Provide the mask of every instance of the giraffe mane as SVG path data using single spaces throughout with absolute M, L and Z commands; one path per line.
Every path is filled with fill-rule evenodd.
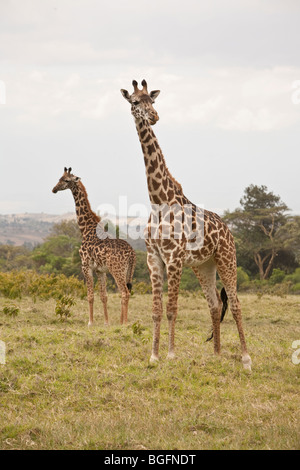
M 96 214 L 91 208 L 87 193 L 86 189 L 82 182 L 80 181 L 79 180 L 78 184 L 80 187 L 86 199 L 87 205 L 89 209 L 91 214 L 94 221 L 98 223 L 101 221 L 101 217 Z
M 176 189 L 178 190 L 180 194 L 183 194 L 183 190 L 181 185 L 173 176 L 167 166 L 166 163 L 164 156 L 161 149 L 158 144 L 158 149 L 160 152 L 161 157 L 163 161 L 164 167 L 167 175 L 174 184 Z M 154 133 L 153 134 L 154 136 Z
M 162 158 L 164 162 L 165 166 L 166 172 L 168 176 L 173 182 L 177 190 L 182 194 L 183 194 L 183 190 L 181 184 L 174 178 L 170 172 L 170 171 L 166 165 L 165 162 L 164 156 L 162 154 Z

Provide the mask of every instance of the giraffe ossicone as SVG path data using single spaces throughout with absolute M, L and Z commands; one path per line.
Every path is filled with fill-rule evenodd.
M 158 360 L 160 333 L 160 328 L 163 311 L 162 297 L 164 268 L 166 269 L 168 284 L 167 316 L 169 324 L 169 358 L 174 355 L 175 322 L 177 315 L 179 286 L 183 267 L 188 266 L 192 268 L 201 285 L 208 303 L 211 314 L 215 354 L 220 354 L 220 324 L 225 314 L 228 299 L 231 310 L 236 323 L 240 339 L 242 354 L 242 363 L 246 369 L 251 370 L 251 360 L 248 353 L 242 323 L 241 309 L 237 294 L 237 278 L 236 251 L 233 237 L 228 227 L 216 213 L 202 209 L 201 224 L 197 218 L 197 206 L 190 201 L 184 194 L 181 186 L 168 169 L 162 152 L 152 127 L 160 119 L 153 105 L 160 91 L 156 90 L 148 92 L 147 82 L 142 80 L 142 89 L 138 89 L 138 83 L 134 79 L 132 95 L 126 89 L 121 89 L 122 96 L 130 103 L 144 158 L 149 198 L 152 206 L 163 205 L 167 208 L 165 216 L 159 215 L 154 224 L 155 215 L 152 211 L 146 230 L 147 262 L 151 278 L 153 302 L 152 310 L 153 324 L 153 340 L 151 362 Z M 192 228 L 187 232 L 183 219 L 176 221 L 171 209 L 175 205 L 181 208 L 181 215 L 187 206 L 191 208 L 187 226 Z M 165 232 L 164 219 L 167 214 L 171 225 L 170 237 L 162 237 Z M 216 288 L 216 275 L 217 271 L 224 287 L 220 295 Z M 194 239 L 202 242 L 191 250 Z M 178 232 L 182 233 L 180 237 L 175 236 Z

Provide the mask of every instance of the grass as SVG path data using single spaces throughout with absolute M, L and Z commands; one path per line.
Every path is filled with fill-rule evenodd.
M 109 450 L 146 449 L 170 450 L 215 449 L 300 449 L 299 421 L 300 399 L 299 389 L 300 366 L 292 363 L 292 342 L 300 339 L 300 297 L 289 296 L 285 298 L 249 295 L 241 295 L 245 331 L 253 364 L 252 375 L 242 369 L 237 331 L 230 313 L 225 319 L 221 332 L 222 352 L 220 357 L 213 356 L 213 343 L 204 343 L 211 324 L 206 301 L 198 295 L 180 295 L 176 335 L 177 360 L 167 361 L 167 320 L 163 319 L 161 335 L 160 362 L 154 367 L 149 364 L 152 338 L 151 295 L 134 295 L 130 300 L 129 323 L 126 327 L 119 325 L 120 299 L 117 294 L 109 294 L 110 327 L 104 327 L 98 298 L 96 302 L 96 325 L 91 329 L 87 328 L 88 306 L 86 301 L 77 300 L 71 317 L 62 322 L 55 314 L 55 301 L 35 302 L 28 298 L 16 302 L 19 310 L 16 317 L 5 315 L 2 310 L 7 301 L 0 298 L 0 339 L 6 343 L 6 364 L 0 364 L 0 449 L 105 449 Z

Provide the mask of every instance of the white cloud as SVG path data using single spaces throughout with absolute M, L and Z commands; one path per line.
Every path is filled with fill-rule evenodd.
M 300 75 L 300 68 L 285 67 L 268 69 L 236 68 L 212 68 L 177 74 L 166 71 L 163 67 L 139 68 L 134 72 L 131 67 L 124 68 L 122 76 L 112 77 L 103 67 L 94 69 L 93 74 L 88 74 L 81 68 L 76 72 L 71 68 L 53 71 L 46 68 L 35 68 L 19 74 L 12 73 L 6 75 L 7 93 L 7 107 L 13 110 L 19 120 L 28 122 L 51 121 L 53 117 L 75 115 L 80 119 L 104 120 L 111 116 L 117 117 L 120 112 L 121 96 L 119 92 L 120 87 L 131 89 L 132 77 L 140 81 L 146 77 L 149 89 L 162 89 L 155 105 L 164 123 L 175 122 L 187 125 L 192 122 L 204 127 L 240 131 L 267 131 L 286 128 L 300 121 L 300 107 L 292 104 L 293 84 Z
M 300 77 L 300 68 L 285 67 L 266 69 L 240 68 L 228 68 L 221 69 L 206 69 L 205 73 L 195 75 L 170 85 L 167 91 L 169 97 L 165 98 L 161 94 L 161 113 L 165 119 L 183 123 L 194 122 L 209 127 L 240 131 L 266 131 L 288 127 L 300 121 L 299 109 L 291 104 L 291 86 L 296 77 Z

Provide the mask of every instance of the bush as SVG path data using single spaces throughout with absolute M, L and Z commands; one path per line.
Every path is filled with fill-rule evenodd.
M 83 282 L 73 276 L 67 277 L 62 274 L 58 275 L 50 274 L 52 275 L 44 274 L 40 275 L 33 271 L 14 271 L 6 273 L 0 273 L 0 294 L 11 299 L 21 298 L 23 296 L 31 296 L 35 302 L 37 298 L 45 301 L 51 298 L 57 299 L 62 295 L 67 295 L 78 296 L 83 299 L 86 295 L 86 287 Z
M 142 294 L 151 294 L 152 290 L 151 285 L 144 282 L 136 282 L 138 283 L 134 283 L 133 288 L 133 293 Z
M 242 267 L 238 267 L 237 270 L 237 288 L 239 289 L 244 288 L 249 286 L 249 280 L 250 282 L 249 276 L 245 270 Z
M 199 290 L 200 286 L 199 281 L 193 271 L 189 268 L 183 268 L 181 280 L 180 285 L 180 289 L 184 290 L 193 291 Z
M 273 285 L 280 283 L 285 279 L 285 272 L 280 269 L 276 268 L 274 268 L 271 276 L 269 280 L 269 282 Z
M 296 284 L 300 283 L 300 268 L 297 268 L 294 273 L 287 275 L 285 279 L 288 281 L 290 281 L 294 284 Z
M 297 283 L 291 286 L 291 291 L 295 294 L 300 294 L 300 282 L 298 283 Z
M 15 317 L 18 315 L 20 309 L 15 304 L 11 304 L 3 307 L 2 312 L 6 315 L 10 316 Z
M 12 271 L 5 273 L 0 273 L 0 293 L 5 297 L 12 299 L 21 298 L 23 293 L 26 288 L 26 277 L 25 272 Z
M 64 295 L 60 295 L 56 303 L 55 312 L 56 314 L 60 316 L 61 320 L 63 320 L 63 316 L 66 319 L 71 316 L 71 314 L 70 307 L 76 304 L 75 300 L 72 297 Z

